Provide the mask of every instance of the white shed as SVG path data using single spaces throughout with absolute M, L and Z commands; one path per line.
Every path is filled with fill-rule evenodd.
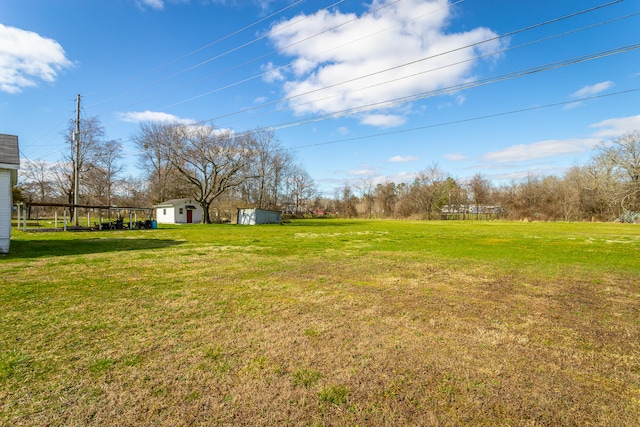
M 169 200 L 154 206 L 156 210 L 156 219 L 158 224 L 178 224 L 201 223 L 203 219 L 203 210 L 201 206 L 192 199 L 182 198 L 184 199 L 177 199 Z
M 281 222 L 281 217 L 279 211 L 268 210 L 253 208 L 238 208 L 237 223 L 243 225 L 269 224 Z
M 18 144 L 18 137 L 12 135 L 0 134 L 0 253 L 8 253 L 10 245 L 12 208 L 13 204 L 12 195 L 12 188 L 17 182 L 17 173 L 20 163 Z

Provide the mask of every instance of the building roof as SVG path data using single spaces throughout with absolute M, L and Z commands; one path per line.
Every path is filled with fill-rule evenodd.
M 182 198 L 178 199 L 173 199 L 162 202 L 158 204 L 157 204 L 153 206 L 157 208 L 160 207 L 171 207 L 182 204 L 186 203 L 190 203 L 192 204 L 194 203 L 192 199 L 190 198 Z
M 18 144 L 18 137 L 13 135 L 0 134 L 0 164 L 6 166 L 15 166 L 11 169 L 17 169 L 20 164 L 20 158 Z
M 237 207 L 238 210 L 253 210 L 267 212 L 271 212 L 280 213 L 282 212 L 278 210 L 268 209 L 259 208 L 251 207 Z

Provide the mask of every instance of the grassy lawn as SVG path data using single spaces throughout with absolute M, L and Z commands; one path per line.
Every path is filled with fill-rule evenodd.
M 0 257 L 0 425 L 22 426 L 233 425 L 445 426 L 450 425 L 522 426 L 593 425 L 635 426 L 640 418 L 640 226 L 623 224 L 308 220 L 268 226 L 209 225 L 163 226 L 157 230 L 27 233 L 13 230 L 10 254 Z

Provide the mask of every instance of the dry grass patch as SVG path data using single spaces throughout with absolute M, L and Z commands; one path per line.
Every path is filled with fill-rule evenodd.
M 11 271 L 10 280 L 1 287 L 2 323 L 0 330 L 0 424 L 20 426 L 45 425 L 562 425 L 635 425 L 640 416 L 640 291 L 633 264 L 621 272 L 601 268 L 596 278 L 581 265 L 567 266 L 562 273 L 501 268 L 501 262 L 445 257 L 407 241 L 401 233 L 430 237 L 428 229 L 391 223 L 389 230 L 371 229 L 364 223 L 352 229 L 305 231 L 326 236 L 300 239 L 294 227 L 264 228 L 263 234 L 282 229 L 278 240 L 222 226 L 215 242 L 197 233 L 188 243 L 151 250 L 132 250 L 126 254 L 111 252 L 0 260 L 0 272 Z M 381 231 L 399 241 L 380 240 Z M 31 273 L 16 274 L 17 266 Z M 299 240 L 312 240 L 308 247 Z

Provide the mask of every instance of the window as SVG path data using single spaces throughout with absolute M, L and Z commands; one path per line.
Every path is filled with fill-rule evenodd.
M 179 208 L 179 214 L 182 215 L 183 213 L 183 208 Z
M 167 208 L 163 209 L 163 215 L 166 215 L 166 209 Z

